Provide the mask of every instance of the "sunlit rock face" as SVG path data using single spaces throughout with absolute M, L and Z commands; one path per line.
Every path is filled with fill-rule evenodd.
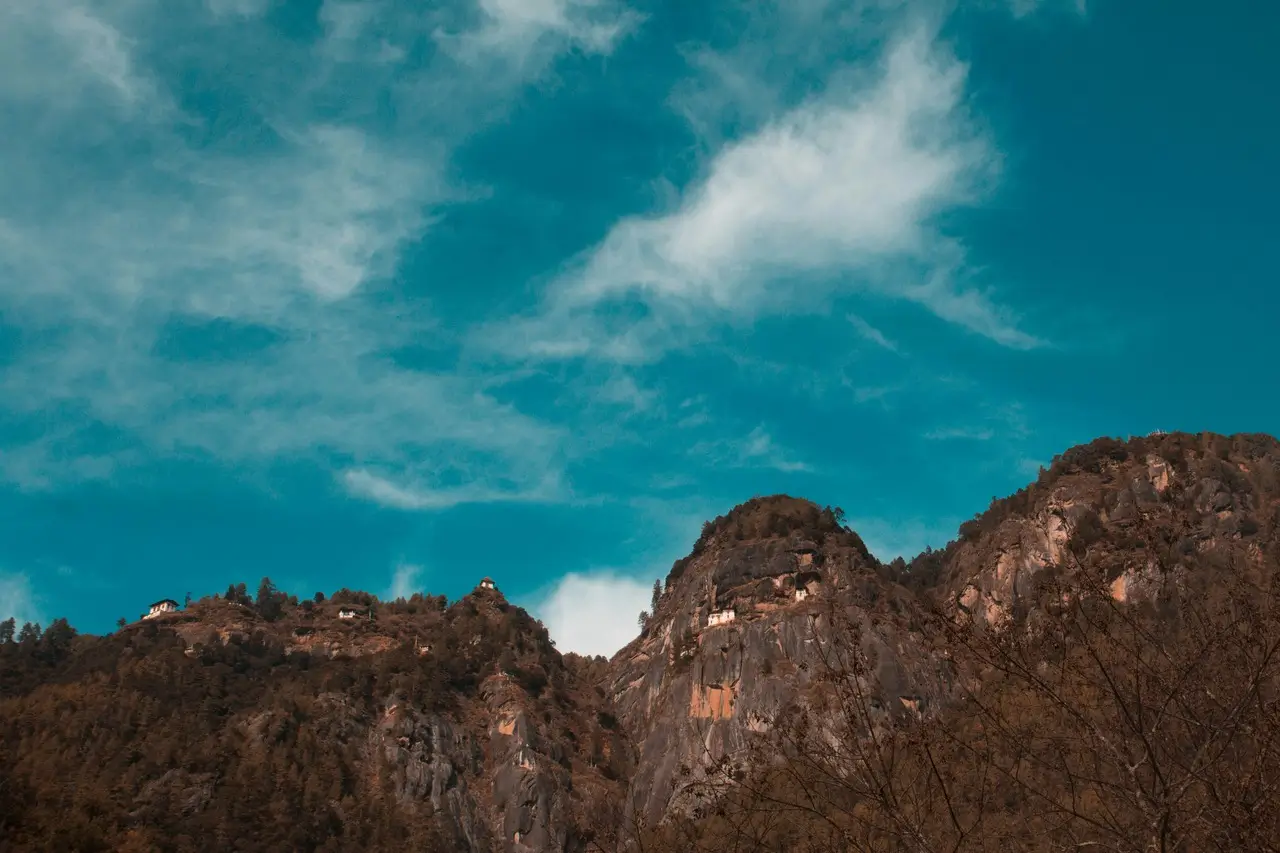
M 1258 577 L 1270 576 L 1263 564 L 1275 558 L 1277 543 L 1277 507 L 1280 503 L 1280 450 L 1272 437 L 1172 434 L 1118 442 L 1103 439 L 1067 452 L 1034 484 L 968 524 L 969 532 L 936 559 L 941 568 L 935 583 L 924 590 L 940 607 L 979 626 L 1002 627 L 1045 605 L 1044 593 L 1054 579 L 1088 578 L 1114 600 L 1132 604 L 1157 602 L 1179 590 L 1198 589 L 1208 592 L 1228 573 L 1241 572 Z

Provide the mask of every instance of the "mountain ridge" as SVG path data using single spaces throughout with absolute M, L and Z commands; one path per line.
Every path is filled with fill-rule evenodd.
M 1265 592 L 1280 575 L 1280 442 L 1267 435 L 1174 434 L 1080 444 L 1057 456 L 1033 483 L 975 515 L 943 549 L 885 563 L 875 558 L 838 509 L 783 495 L 752 498 L 706 524 L 689 554 L 674 563 L 638 636 L 608 660 L 558 652 L 544 625 L 483 584 L 454 603 L 423 594 L 389 603 L 351 589 L 301 602 L 264 583 L 252 600 L 243 585 L 101 637 L 79 636 L 63 621 L 0 640 L 0 781 L 1 849 L 299 849 L 557 850 L 620 849 L 666 822 L 702 821 L 703 807 L 741 791 L 736 780 L 762 763 L 743 758 L 802 718 L 829 739 L 842 729 L 829 704 L 833 681 L 827 650 L 844 647 L 862 662 L 855 684 L 866 705 L 858 730 L 888 736 L 954 713 L 991 674 L 951 658 L 984 633 L 996 637 L 1019 625 L 1048 638 L 1067 604 L 1084 597 L 1176 615 L 1229 600 L 1231 583 L 1244 579 Z M 235 847 L 236 825 L 263 826 L 257 847 Z M 300 807 L 312 817 L 287 823 L 279 816 Z

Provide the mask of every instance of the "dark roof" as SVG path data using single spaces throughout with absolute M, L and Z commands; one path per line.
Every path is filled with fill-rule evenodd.
M 172 599 L 166 598 L 167 599 L 162 599 L 151 604 L 150 607 L 155 607 L 167 603 L 175 605 L 173 606 L 178 606 L 178 602 Z

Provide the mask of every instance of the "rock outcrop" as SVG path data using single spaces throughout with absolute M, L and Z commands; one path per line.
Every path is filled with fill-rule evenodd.
M 830 510 L 782 496 L 752 500 L 706 526 L 692 554 L 673 567 L 658 607 L 641 635 L 612 659 L 607 684 L 618 714 L 637 744 L 638 765 L 629 790 L 629 806 L 651 821 L 690 804 L 679 801 L 681 768 L 698 768 L 742 750 L 749 733 L 762 731 L 790 703 L 806 704 L 833 616 L 859 630 L 862 649 L 874 664 L 868 686 L 881 713 L 929 714 L 956 696 L 948 656 L 929 627 L 933 614 L 969 622 L 978 630 L 1000 630 L 1046 612 L 1057 582 L 1088 574 L 1114 599 L 1129 602 L 1165 600 L 1171 591 L 1208 595 L 1234 571 L 1269 580 L 1280 576 L 1280 443 L 1271 437 L 1174 434 L 1120 441 L 1104 439 L 1065 452 L 1031 485 L 965 524 L 957 541 L 908 563 L 881 565 Z
M 695 774 L 714 760 L 741 752 L 750 734 L 762 732 L 795 701 L 803 701 L 821 671 L 818 650 L 831 638 L 833 617 L 861 629 L 864 650 L 876 664 L 874 677 L 879 705 L 887 715 L 935 702 L 947 691 L 947 666 L 927 654 L 913 594 L 888 578 L 857 536 L 839 525 L 834 513 L 807 502 L 781 496 L 753 500 L 707 526 L 692 555 L 672 569 L 659 605 L 641 636 L 612 659 L 610 693 L 621 721 L 637 742 L 638 766 L 631 783 L 629 806 L 651 823 L 670 811 L 693 805 L 682 801 L 679 782 L 684 767 Z
M 911 569 L 937 575 L 921 589 L 936 603 L 981 625 L 1001 626 L 1043 606 L 1040 589 L 1049 579 L 1086 572 L 1096 574 L 1114 599 L 1127 602 L 1154 601 L 1173 588 L 1206 593 L 1226 575 L 1239 571 L 1256 578 L 1272 578 L 1280 545 L 1280 445 L 1268 436 L 1172 435 L 1147 437 L 1124 442 L 1104 439 L 1067 451 L 1033 484 L 964 525 L 960 539 Z

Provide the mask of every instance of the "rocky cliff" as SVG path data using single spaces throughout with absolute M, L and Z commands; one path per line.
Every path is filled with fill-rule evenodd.
M 687 807 L 678 794 L 687 781 L 717 759 L 741 753 L 750 734 L 762 732 L 780 715 L 813 705 L 810 700 L 833 618 L 847 631 L 852 626 L 873 669 L 866 678 L 878 714 L 927 716 L 955 699 L 953 667 L 937 617 L 995 630 L 1050 612 L 1064 583 L 1092 583 L 1118 602 L 1174 604 L 1179 595 L 1207 596 L 1236 574 L 1266 583 L 1280 576 L 1280 445 L 1271 437 L 1174 434 L 1120 441 L 1103 439 L 1067 451 L 1026 488 L 976 516 L 945 549 L 883 566 L 831 510 L 783 496 L 752 500 L 706 526 L 691 555 L 673 566 L 658 607 L 640 636 L 613 658 L 608 676 L 609 696 L 638 747 L 638 765 L 629 789 L 629 806 L 650 821 Z
M 618 800 L 628 752 L 595 690 L 581 691 L 541 625 L 492 590 L 479 589 L 447 608 L 436 598 L 384 604 L 357 592 L 340 601 L 262 608 L 218 598 L 195 602 L 186 610 L 135 623 L 106 638 L 80 637 L 57 649 L 43 642 L 12 644 L 1 653 L 3 741 L 0 788 L 0 849 L 127 850 L 382 850 L 569 851 L 583 849 L 600 803 Z M 278 611 L 270 621 L 260 611 Z
M 831 635 L 834 615 L 842 630 L 861 628 L 864 651 L 876 662 L 877 705 L 884 714 L 917 712 L 947 693 L 947 664 L 928 655 L 914 595 L 889 578 L 855 533 L 841 527 L 834 512 L 794 498 L 778 496 L 753 500 L 708 524 L 690 557 L 677 563 L 667 579 L 664 594 L 641 635 L 613 658 L 610 675 L 611 698 L 624 725 L 637 744 L 638 765 L 631 783 L 629 805 L 649 822 L 689 805 L 679 798 L 683 767 L 696 775 L 716 759 L 741 753 L 750 733 L 764 733 L 794 701 L 802 700 L 821 671 L 817 655 Z
M 915 583 L 922 594 L 948 611 L 965 614 L 979 625 L 1003 625 L 1041 607 L 1039 591 L 1049 579 L 1086 572 L 1095 575 L 1116 601 L 1153 601 L 1174 590 L 1209 594 L 1220 579 L 1238 572 L 1266 582 L 1274 577 L 1280 542 L 1280 445 L 1273 437 L 1257 435 L 1224 436 L 1175 434 L 1150 436 L 1125 442 L 1103 439 L 1066 451 L 1032 484 L 963 525 L 960 537 L 944 550 L 920 559 L 898 576 Z

